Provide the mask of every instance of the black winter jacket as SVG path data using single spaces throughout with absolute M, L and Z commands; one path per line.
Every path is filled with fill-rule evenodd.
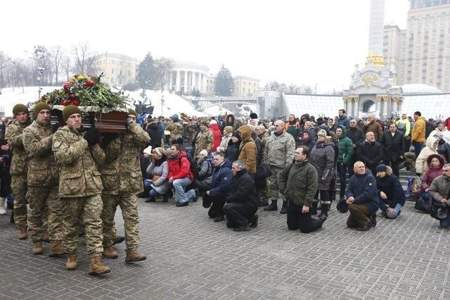
M 362 162 L 364 162 L 369 169 L 373 169 L 383 160 L 384 156 L 383 154 L 384 154 L 382 145 L 378 142 L 371 142 L 365 141 L 365 142 L 359 145 L 357 149 L 358 157 Z
M 387 131 L 383 134 L 381 142 L 383 146 L 384 150 L 385 160 L 389 161 L 393 161 L 396 162 L 400 160 L 400 156 L 403 156 L 404 153 L 403 148 L 404 150 L 403 144 L 404 142 L 403 135 L 398 131 L 392 136 L 391 132 Z
M 226 198 L 226 202 L 231 203 L 244 203 L 253 205 L 257 208 L 257 199 L 255 186 L 253 178 L 252 178 L 245 169 L 240 171 L 232 178 L 230 186 L 229 191 Z
M 346 193 L 346 197 L 354 197 L 355 199 L 354 204 L 364 204 L 368 206 L 370 213 L 374 213 L 378 210 L 379 204 L 378 190 L 377 190 L 375 178 L 368 172 L 366 174 L 362 175 L 355 174 L 350 178 Z
M 379 177 L 376 178 L 377 185 L 377 189 L 384 192 L 387 196 L 387 199 L 382 199 L 380 196 L 379 206 L 381 210 L 385 211 L 388 207 L 393 208 L 398 204 L 404 205 L 405 201 L 405 195 L 401 184 L 396 176 L 392 175 L 387 175 L 383 178 Z

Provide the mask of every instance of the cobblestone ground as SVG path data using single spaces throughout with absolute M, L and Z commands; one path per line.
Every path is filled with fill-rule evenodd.
M 234 232 L 226 228 L 224 223 L 214 223 L 209 218 L 199 202 L 188 207 L 178 208 L 171 203 L 140 203 L 142 245 L 141 249 L 148 257 L 147 261 L 132 266 L 124 264 L 124 244 L 119 244 L 120 257 L 116 260 L 106 260 L 113 272 L 101 279 L 87 275 L 88 262 L 83 249 L 78 270 L 70 272 L 64 269 L 65 259 L 31 255 L 31 241 L 20 241 L 15 238 L 14 228 L 8 222 L 8 216 L 0 216 L 0 299 L 240 299 L 437 299 L 450 299 L 450 232 L 440 230 L 435 220 L 426 215 L 416 213 L 409 202 L 398 220 L 379 219 L 376 229 L 368 232 L 357 232 L 345 228 L 345 216 L 333 210 L 322 231 L 309 235 L 288 231 L 285 224 L 285 216 L 278 213 L 260 211 L 260 226 L 249 232 Z M 117 218 L 119 232 L 123 232 L 122 222 Z

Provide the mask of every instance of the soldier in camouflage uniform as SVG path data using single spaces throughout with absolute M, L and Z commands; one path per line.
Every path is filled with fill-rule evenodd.
M 102 215 L 103 225 L 103 236 L 104 256 L 113 259 L 119 257 L 114 246 L 113 230 L 114 218 L 117 206 L 120 206 L 123 216 L 125 231 L 125 240 L 127 248 L 125 261 L 128 263 L 146 260 L 146 257 L 138 253 L 139 240 L 137 194 L 144 190 L 141 170 L 139 156 L 150 140 L 149 134 L 136 124 L 136 113 L 130 109 L 128 118 L 129 122 L 128 129 L 126 133 L 109 141 L 104 141 L 105 156 L 104 163 L 101 163 L 101 170 L 104 189 L 102 194 L 103 204 L 103 211 Z
M 59 186 L 59 196 L 65 207 L 64 219 L 65 237 L 65 246 L 68 257 L 66 264 L 67 270 L 73 270 L 77 268 L 77 252 L 79 240 L 80 220 L 84 226 L 87 251 L 90 258 L 90 275 L 97 275 L 109 273 L 110 269 L 102 261 L 103 246 L 102 223 L 101 216 L 103 204 L 100 194 L 103 188 L 101 175 L 96 166 L 96 161 L 100 161 L 105 154 L 98 144 L 88 142 L 80 132 L 81 124 L 81 113 L 77 106 L 69 105 L 63 109 L 63 116 L 66 126 L 59 128 L 54 135 L 52 148 L 57 163 L 60 169 Z
M 27 198 L 30 206 L 29 223 L 30 230 L 33 243 L 32 252 L 35 254 L 42 254 L 43 250 L 42 243 L 44 230 L 43 229 L 43 220 L 45 216 L 43 212 L 47 209 L 48 215 L 48 231 L 50 242 L 50 246 L 51 256 L 59 256 L 64 254 L 63 241 L 64 236 L 62 219 L 63 213 L 62 203 L 58 198 L 58 173 L 54 157 L 51 148 L 53 135 L 50 125 L 50 108 L 45 102 L 38 102 L 33 109 L 35 120 L 32 124 L 24 129 L 22 137 L 24 148 L 28 158 L 27 185 Z
M 195 158 L 199 156 L 200 151 L 204 150 L 211 151 L 213 138 L 212 133 L 210 132 L 208 127 L 209 125 L 208 121 L 204 121 L 200 123 L 200 130 L 194 138 L 193 143 L 194 147 L 193 156 L 191 157 L 195 157 Z
M 171 122 L 166 128 L 166 130 L 170 132 L 170 144 L 172 144 L 177 143 L 182 145 L 182 136 L 184 128 L 179 119 L 177 115 L 173 115 L 172 117 L 171 115 Z
M 271 175 L 269 178 L 271 197 L 272 201 L 270 205 L 263 209 L 267 211 L 277 211 L 277 199 L 283 199 L 283 205 L 280 213 L 286 213 L 287 211 L 286 202 L 280 192 L 279 187 L 279 176 L 282 171 L 294 161 L 295 141 L 291 134 L 287 133 L 285 130 L 285 123 L 278 119 L 275 123 L 275 130 L 266 141 L 263 159 L 264 163 L 270 167 Z
M 29 125 L 29 112 L 27 107 L 22 104 L 16 104 L 13 109 L 14 120 L 6 129 L 5 137 L 12 150 L 12 159 L 10 168 L 11 178 L 11 187 L 14 198 L 14 220 L 17 230 L 17 235 L 19 239 L 27 239 L 27 205 L 26 201 L 27 181 L 27 172 L 26 153 L 22 141 L 22 134 L 25 127 Z

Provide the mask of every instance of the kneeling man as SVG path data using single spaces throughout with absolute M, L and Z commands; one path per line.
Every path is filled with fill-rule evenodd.
M 357 161 L 354 165 L 354 174 L 350 179 L 347 191 L 346 192 L 346 203 L 350 212 L 347 222 L 347 227 L 362 231 L 366 231 L 376 226 L 376 216 L 375 214 L 378 209 L 379 203 L 378 193 L 375 179 L 367 169 L 363 162 Z
M 232 177 L 230 188 L 226 198 L 226 203 L 223 208 L 223 210 L 227 220 L 227 226 L 233 228 L 234 231 L 248 231 L 252 227 L 256 227 L 258 218 L 255 214 L 257 210 L 257 196 L 254 181 L 245 168 L 245 165 L 242 161 L 238 160 L 232 164 L 233 179 Z

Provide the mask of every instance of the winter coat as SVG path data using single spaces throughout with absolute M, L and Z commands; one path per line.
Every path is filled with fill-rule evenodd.
M 5 139 L 6 139 L 11 148 L 12 153 L 12 157 L 10 167 L 10 175 L 19 175 L 26 176 L 27 170 L 27 155 L 23 143 L 23 131 L 25 127 L 29 125 L 28 123 L 23 124 L 15 120 L 7 126 L 5 135 Z
M 212 176 L 210 195 L 214 197 L 220 195 L 224 195 L 228 192 L 232 177 L 231 162 L 226 159 L 221 165 L 214 168 Z
M 349 126 L 349 119 L 344 115 L 339 117 L 338 116 L 337 122 L 337 126 L 340 127 L 344 127 L 342 128 L 347 129 Z
M 190 161 L 188 160 L 187 155 L 184 151 L 181 151 L 178 156 L 174 158 L 170 158 L 168 161 L 168 170 L 169 168 L 168 178 L 173 180 L 177 179 L 188 178 L 193 181 L 193 175 L 191 171 Z
M 317 142 L 311 151 L 309 160 L 316 169 L 318 173 L 319 183 L 319 190 L 329 190 L 331 182 L 334 176 L 335 156 L 335 152 L 332 145 L 327 143 L 321 142 Z
M 256 174 L 256 155 L 257 157 L 256 145 L 254 141 L 251 136 L 252 132 L 251 126 L 245 125 L 238 128 L 241 135 L 242 140 L 239 149 L 239 154 L 238 159 L 242 161 L 245 165 L 248 172 L 252 174 Z
M 414 126 L 412 130 L 411 137 L 411 141 L 414 142 L 420 143 L 424 143 L 426 139 L 426 122 L 425 118 L 421 116 L 415 121 Z
M 381 125 L 376 121 L 374 121 L 376 120 L 372 121 L 368 124 L 364 126 L 365 132 L 365 133 L 369 132 L 373 132 L 377 141 L 379 141 L 381 138 L 383 134 L 383 129 Z
M 429 136 L 425 144 L 426 145 L 421 151 L 416 159 L 415 167 L 416 169 L 416 173 L 421 174 L 422 174 L 427 171 L 427 167 L 426 163 L 429 156 L 433 154 L 437 154 L 437 149 L 439 140 L 437 137 L 433 136 Z
M 295 143 L 294 139 L 289 133 L 283 132 L 282 134 L 278 135 L 273 132 L 267 140 L 266 145 L 264 151 L 264 156 L 263 161 L 269 165 L 274 167 L 281 168 L 285 168 L 293 162 L 295 149 Z
M 232 177 L 229 188 L 229 192 L 227 193 L 226 200 L 227 203 L 234 203 L 249 204 L 255 208 L 257 208 L 257 197 L 254 180 L 250 174 L 244 169 L 236 173 L 236 175 Z
M 296 161 L 281 172 L 279 179 L 279 187 L 286 199 L 292 203 L 299 206 L 306 206 L 311 207 L 312 204 L 319 185 L 319 177 L 316 169 L 309 161 Z
M 152 147 L 152 149 L 159 147 L 161 147 L 162 141 L 162 137 L 160 127 L 158 123 L 153 121 L 147 125 L 147 133 L 149 134 L 150 138 L 150 144 Z
M 438 145 L 438 150 L 437 150 L 439 154 L 443 156 L 447 162 L 450 162 L 450 144 L 445 142 L 440 142 L 439 147 Z
M 435 200 L 440 201 L 443 199 L 450 199 L 450 177 L 449 177 L 445 175 L 441 175 L 433 180 L 432 184 L 431 184 L 429 192 Z
M 403 156 L 404 152 L 403 150 L 404 148 L 404 142 L 403 135 L 398 131 L 397 130 L 393 136 L 390 131 L 386 131 L 383 135 L 381 142 L 383 146 L 385 160 L 390 161 L 397 162 L 401 160 L 400 156 Z
M 218 124 L 210 124 L 209 127 L 209 129 L 212 135 L 212 142 L 211 151 L 214 152 L 216 151 L 220 144 L 221 143 L 222 135 Z
M 198 159 L 196 164 L 198 169 L 197 180 L 203 180 L 211 176 L 212 174 L 213 168 L 211 160 L 207 157 L 203 157 L 205 158 Z
M 427 170 L 423 175 L 421 178 L 422 185 L 421 187 L 421 191 L 423 192 L 430 187 L 431 184 L 434 179 L 439 176 L 443 174 L 442 168 L 445 163 L 444 158 L 441 156 L 437 154 L 431 154 L 427 159 Z M 440 167 L 430 168 L 432 158 L 437 158 L 440 163 Z
M 352 197 L 356 198 L 353 203 L 356 204 L 362 204 L 366 205 L 369 209 L 369 213 L 373 214 L 378 210 L 379 204 L 379 200 L 377 187 L 375 178 L 367 171 L 364 175 L 355 174 L 350 178 L 349 183 L 346 190 L 346 198 Z
M 90 148 L 87 142 L 79 132 L 66 126 L 60 128 L 54 133 L 52 146 L 52 150 L 57 164 L 59 168 L 59 198 L 72 198 L 87 197 L 101 194 L 103 187 L 101 173 L 98 171 L 96 161 L 103 159 L 105 154 L 98 144 Z M 24 146 L 26 141 L 24 139 Z
M 347 137 L 349 137 L 354 145 L 358 146 L 359 144 L 363 143 L 365 138 L 364 135 L 363 131 L 359 128 L 357 127 L 350 127 L 347 131 Z
M 298 140 L 299 131 L 300 131 L 297 123 L 292 124 L 288 123 L 287 122 L 286 128 L 286 132 L 292 135 L 295 141 L 297 142 Z
M 348 137 L 343 137 L 338 139 L 338 151 L 337 162 L 342 163 L 346 165 L 350 164 L 352 160 L 353 149 L 352 142 Z
M 158 180 L 154 180 L 151 186 L 156 192 L 160 194 L 164 194 L 170 189 L 170 185 L 168 181 L 167 182 L 168 170 L 168 165 L 167 161 L 163 161 L 160 165 L 156 165 L 153 161 L 151 163 L 146 170 L 146 172 L 149 176 L 151 178 L 154 176 L 159 176 Z
M 365 141 L 365 142 L 359 145 L 357 149 L 358 160 L 359 159 L 366 164 L 366 166 L 370 169 L 375 169 L 378 164 L 381 163 L 384 157 L 383 148 L 382 146 L 378 141 L 372 142 Z
M 397 121 L 396 122 L 397 127 L 400 132 L 401 133 L 402 133 L 404 137 L 409 137 L 411 132 L 411 123 L 408 118 L 406 119 L 400 119 Z
M 379 198 L 379 206 L 382 211 L 386 211 L 387 207 L 394 208 L 398 204 L 403 206 L 405 202 L 405 194 L 402 187 L 400 182 L 396 176 L 392 175 L 387 175 L 383 177 L 376 177 L 377 188 L 381 193 L 381 191 L 385 193 L 388 199 Z
M 98 161 L 100 171 L 102 175 L 102 180 L 104 188 L 103 193 L 116 195 L 121 194 L 128 194 L 126 195 L 136 194 L 144 190 L 142 174 L 140 163 L 140 153 L 147 145 L 150 139 L 148 133 L 135 123 L 129 125 L 127 132 L 112 140 L 104 148 L 105 157 Z
M 193 141 L 193 157 L 198 157 L 199 154 L 201 150 L 207 150 L 208 152 L 212 150 L 213 137 L 212 133 L 208 130 L 206 129 L 205 131 L 201 131 L 201 130 L 194 136 Z
M 24 129 L 22 135 L 22 142 L 28 159 L 27 182 L 28 186 L 43 187 L 51 187 L 58 183 L 58 170 L 52 150 L 52 145 L 53 135 L 50 126 L 41 125 L 36 120 L 32 124 Z

